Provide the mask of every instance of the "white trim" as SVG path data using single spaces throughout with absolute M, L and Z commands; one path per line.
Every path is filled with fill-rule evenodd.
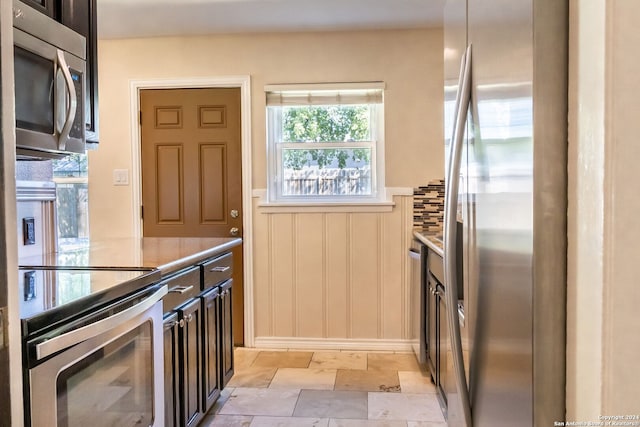
M 269 84 L 264 86 L 264 92 L 271 92 L 294 91 L 320 91 L 325 90 L 329 91 L 350 90 L 348 91 L 357 90 L 384 90 L 386 87 L 385 83 L 380 81 L 375 81 L 373 82 L 333 83 L 312 83 L 290 84 Z
M 412 351 L 412 347 L 411 340 L 394 339 L 338 339 L 283 337 L 256 337 L 254 343 L 256 348 L 275 349 L 287 349 L 291 348 L 296 349 L 325 350 L 347 350 L 370 351 L 400 351 L 405 352 Z
M 385 192 L 387 198 L 391 198 L 395 196 L 413 196 L 415 190 L 411 187 L 386 187 L 385 190 L 386 194 Z
M 361 202 L 354 201 L 346 202 L 325 202 L 321 201 L 307 202 L 269 202 L 267 199 L 267 189 L 252 189 L 252 197 L 259 199 L 257 204 L 259 212 L 264 213 L 300 213 L 304 212 L 308 213 L 331 212 L 391 212 L 396 205 L 392 198 L 395 196 L 413 196 L 413 188 L 407 187 L 389 187 L 384 189 L 385 200 L 379 201 L 366 200 Z
M 189 88 L 236 87 L 241 89 L 241 130 L 243 225 L 244 303 L 244 332 L 245 346 L 254 347 L 254 300 L 253 277 L 253 242 L 252 193 L 251 189 L 252 175 L 251 110 L 251 95 L 250 76 L 225 76 L 205 78 L 188 78 L 166 79 L 130 80 L 130 109 L 132 152 L 132 175 L 131 179 L 132 193 L 132 206 L 137 210 L 141 205 L 141 136 L 139 122 L 139 96 L 140 90 L 147 89 Z M 134 237 L 138 238 L 142 237 L 142 219 L 134 215 L 132 227 Z

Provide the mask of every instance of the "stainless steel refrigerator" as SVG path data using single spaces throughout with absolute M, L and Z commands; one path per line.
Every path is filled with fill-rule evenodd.
M 553 426 L 555 421 L 564 421 L 565 407 L 567 147 L 568 0 L 447 0 L 444 16 L 446 185 L 445 208 L 445 287 L 449 336 L 446 383 L 449 426 Z M 456 269 L 456 229 L 462 229 L 462 269 Z

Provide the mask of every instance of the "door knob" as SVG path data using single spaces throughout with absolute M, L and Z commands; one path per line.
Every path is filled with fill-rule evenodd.
M 235 209 L 231 210 L 230 214 L 232 218 L 238 218 L 239 214 L 239 211 Z
M 234 227 L 230 229 L 230 234 L 233 236 L 237 236 L 239 232 L 239 229 L 236 227 Z

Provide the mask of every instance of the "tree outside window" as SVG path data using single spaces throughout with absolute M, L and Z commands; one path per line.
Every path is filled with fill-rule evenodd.
M 280 92 L 277 97 L 267 94 L 268 108 L 269 157 L 272 168 L 272 200 L 280 198 L 310 199 L 319 197 L 325 199 L 346 199 L 356 197 L 375 197 L 376 184 L 375 163 L 376 148 L 382 132 L 378 128 L 381 121 L 381 90 L 373 103 L 365 92 L 346 95 L 347 103 L 338 91 L 329 97 L 325 93 L 310 91 L 304 95 Z

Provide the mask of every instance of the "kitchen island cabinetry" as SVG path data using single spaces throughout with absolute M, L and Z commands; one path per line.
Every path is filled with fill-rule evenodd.
M 202 362 L 203 358 L 202 349 L 203 334 L 202 317 L 202 304 L 200 298 L 193 298 L 190 302 L 179 308 L 180 336 L 180 390 L 183 403 L 182 419 L 185 427 L 192 427 L 198 424 L 204 415 L 203 401 L 202 397 L 203 369 Z
M 203 324 L 205 328 L 202 341 L 204 360 L 203 381 L 204 392 L 203 396 L 204 402 L 204 411 L 207 412 L 216 401 L 220 395 L 222 387 L 220 379 L 221 364 L 220 362 L 221 356 L 219 340 L 220 316 L 220 289 L 216 287 L 205 292 L 201 295 L 203 310 Z
M 165 314 L 165 425 L 172 426 L 193 427 L 199 424 L 205 414 L 217 400 L 222 389 L 233 375 L 233 350 L 231 290 L 233 257 L 230 252 L 185 268 L 167 276 L 164 281 L 168 286 L 168 293 L 163 302 Z M 175 324 L 166 319 L 173 319 Z
M 171 312 L 163 318 L 164 330 L 164 380 L 165 398 L 164 402 L 165 408 L 165 427 L 175 427 L 180 425 L 179 418 L 179 398 L 180 394 L 179 383 L 179 372 L 180 366 L 178 357 L 180 345 L 179 336 L 179 324 L 177 312 Z
M 220 376 L 221 384 L 221 389 L 224 388 L 234 374 L 234 352 L 232 322 L 233 324 L 232 311 L 233 304 L 232 295 L 232 280 L 229 280 L 220 286 L 220 352 L 221 358 L 220 362 L 221 370 Z
M 189 427 L 197 425 L 219 396 L 220 390 L 233 373 L 233 353 L 231 327 L 233 314 L 226 293 L 232 286 L 233 257 L 231 251 L 243 242 L 240 238 L 116 238 L 101 240 L 91 240 L 84 246 L 19 257 L 18 263 L 27 278 L 32 270 L 44 277 L 41 270 L 51 270 L 50 276 L 58 283 L 79 275 L 83 284 L 79 301 L 63 302 L 63 307 L 51 307 L 51 302 L 44 299 L 44 280 L 36 280 L 38 298 L 27 299 L 21 306 L 23 321 L 23 332 L 27 337 L 34 328 L 48 328 L 57 318 L 52 316 L 62 309 L 66 318 L 90 307 L 101 307 L 153 288 L 161 289 L 166 294 L 159 296 L 155 311 L 163 330 L 156 329 L 157 338 L 148 353 L 151 357 L 145 361 L 147 367 L 159 367 L 153 377 L 153 383 L 161 385 L 147 403 L 149 408 L 164 409 L 164 427 Z M 34 310 L 43 305 L 48 317 L 34 316 Z M 22 283 L 22 292 L 36 294 L 34 286 Z M 220 296 L 224 291 L 225 295 L 224 304 Z M 28 425 L 30 412 L 25 415 Z M 164 373 L 161 367 L 164 358 Z

